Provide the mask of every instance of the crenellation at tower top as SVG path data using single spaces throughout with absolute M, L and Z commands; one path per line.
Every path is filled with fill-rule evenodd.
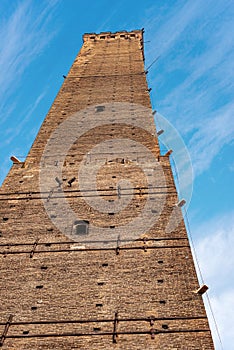
M 83 36 L 83 40 L 84 42 L 89 41 L 96 41 L 103 40 L 110 41 L 110 42 L 115 39 L 124 39 L 128 40 L 136 38 L 136 39 L 143 40 L 143 37 L 144 29 L 140 29 L 142 30 L 134 30 L 129 32 L 127 31 L 119 31 L 112 33 L 114 32 L 103 32 L 96 34 L 98 33 L 85 33 Z

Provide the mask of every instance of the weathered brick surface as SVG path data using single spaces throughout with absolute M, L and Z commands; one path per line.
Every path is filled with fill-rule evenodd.
M 145 113 L 138 105 L 151 108 L 143 61 L 143 42 L 141 30 L 128 33 L 122 32 L 117 34 L 85 35 L 83 46 L 60 90 L 43 124 L 24 164 L 13 165 L 0 190 L 0 216 L 1 220 L 0 239 L 1 277 L 0 332 L 3 349 L 126 349 L 205 350 L 214 349 L 202 299 L 195 291 L 199 287 L 180 207 L 175 210 L 178 199 L 168 156 L 160 155 L 152 113 Z M 57 184 L 49 171 L 47 180 L 51 182 L 51 191 L 40 193 L 39 177 L 41 169 L 47 167 L 47 159 L 43 153 L 49 138 L 56 138 L 53 134 L 57 127 L 79 110 L 75 124 L 81 125 L 90 112 L 95 118 L 89 129 L 73 144 L 64 157 L 60 189 Z M 126 239 L 119 247 L 117 241 L 111 245 L 102 238 L 93 236 L 101 241 L 99 245 L 88 242 L 92 236 L 92 225 L 88 235 L 77 241 L 60 231 L 51 220 L 51 216 L 64 224 L 68 232 L 72 232 L 73 223 L 63 202 L 61 188 L 73 212 L 91 224 L 104 229 L 113 227 L 113 232 L 120 227 L 124 227 L 141 214 L 148 200 L 152 203 L 153 210 L 148 208 L 147 215 L 159 215 L 152 226 L 145 231 L 146 222 L 142 219 L 137 228 L 144 234 L 128 243 L 129 230 L 124 228 L 120 239 Z M 99 196 L 105 201 L 118 201 L 118 184 L 123 178 L 129 182 L 121 188 L 121 197 L 133 196 L 124 209 L 116 213 L 102 212 L 90 206 L 87 199 L 97 195 L 91 187 L 84 194 L 77 178 L 82 162 L 96 171 L 96 182 Z M 120 152 L 114 152 L 109 144 L 109 151 L 90 155 L 92 148 L 104 141 L 121 139 Z M 146 147 L 141 154 L 131 147 L 123 163 L 121 155 L 128 148 L 127 138 Z M 95 106 L 113 102 L 112 110 L 101 113 L 95 113 Z M 146 172 L 149 178 L 157 178 L 156 185 L 152 185 L 146 178 Z M 149 161 L 146 150 L 150 150 L 156 162 Z M 79 179 L 89 187 L 89 175 Z M 58 156 L 63 151 L 59 140 L 56 149 Z M 65 130 L 68 136 L 76 125 L 72 124 Z M 6 328 L 9 315 L 13 315 L 12 325 Z M 46 212 L 42 199 L 46 200 L 50 212 Z M 98 121 L 106 119 L 106 124 L 98 127 Z M 70 187 L 68 180 L 75 176 L 76 180 Z M 116 103 L 130 102 L 127 107 Z M 62 208 L 62 214 L 56 211 L 56 207 Z M 168 230 L 169 221 L 174 229 Z M 108 119 L 111 113 L 111 125 Z M 57 162 L 55 153 L 53 161 Z

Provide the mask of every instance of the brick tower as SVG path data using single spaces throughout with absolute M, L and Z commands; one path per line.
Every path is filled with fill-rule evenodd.
M 143 31 L 138 30 L 129 32 L 85 34 L 83 47 L 74 62 L 46 118 L 24 163 L 13 157 L 13 165 L 1 188 L 0 194 L 1 206 L 0 254 L 1 264 L 0 343 L 2 348 L 7 350 L 32 349 L 128 349 L 163 349 L 210 350 L 214 348 L 194 265 L 170 165 L 169 154 L 162 156 L 159 149 L 144 67 Z

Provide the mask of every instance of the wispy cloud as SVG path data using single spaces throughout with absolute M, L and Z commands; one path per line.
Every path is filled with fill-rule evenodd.
M 21 97 L 21 86 L 24 75 L 32 62 L 44 51 L 54 37 L 58 30 L 52 20 L 55 16 L 57 7 L 59 0 L 55 0 L 35 2 L 31 0 L 25 0 L 11 3 L 10 11 L 0 13 L 0 35 L 1 39 L 0 52 L 0 129 L 1 148 L 4 148 L 5 157 L 1 156 L 1 167 L 0 182 L 3 180 L 10 166 L 9 157 L 15 151 L 22 154 L 23 145 L 17 145 L 14 141 L 16 136 L 23 133 L 23 129 L 42 100 L 45 94 L 45 88 L 39 95 L 34 102 L 30 101 L 27 107 L 22 110 Z M 26 131 L 24 141 L 25 143 L 29 133 Z
M 232 310 L 234 309 L 234 287 L 231 281 L 233 281 L 234 257 L 232 250 L 229 248 L 234 246 L 234 212 L 230 212 L 225 215 L 213 219 L 197 228 L 195 235 L 203 233 L 203 237 L 196 241 L 197 253 L 205 282 L 209 285 L 210 289 L 209 295 L 213 311 L 220 331 L 224 349 L 229 349 L 230 344 L 234 344 L 234 334 L 229 325 L 234 323 L 234 318 Z M 219 347 L 219 342 L 215 328 L 206 300 L 205 298 L 208 314 L 209 314 L 214 337 L 217 345 L 217 350 Z
M 46 94 L 46 90 L 45 90 L 38 96 L 36 100 L 33 104 L 29 106 L 25 112 L 24 118 L 20 120 L 19 124 L 17 124 L 17 128 L 13 127 L 13 128 L 8 129 L 8 132 L 11 136 L 7 138 L 6 139 L 5 144 L 7 144 L 11 143 L 13 139 L 19 135 L 27 121 L 31 118 L 33 113 L 36 109 L 43 98 Z
M 159 111 L 174 124 L 183 135 L 188 140 L 196 175 L 200 174 L 209 167 L 213 160 L 220 151 L 222 147 L 232 140 L 234 133 L 231 122 L 233 107 L 232 99 L 233 95 L 233 82 L 234 38 L 230 34 L 234 29 L 232 18 L 234 7 L 231 1 L 224 2 L 219 0 L 214 3 L 210 0 L 204 1 L 199 0 L 192 3 L 188 1 L 177 1 L 173 9 L 165 6 L 165 16 L 154 20 L 149 19 L 147 32 L 151 39 L 150 47 L 146 46 L 147 50 L 148 62 L 152 61 L 155 56 L 160 55 L 160 59 L 152 69 L 149 77 L 152 84 L 159 88 L 152 96 Z M 153 13 L 157 13 L 154 8 Z M 166 96 L 163 91 L 167 91 Z
M 54 10 L 58 1 L 42 1 L 36 4 L 31 1 L 18 2 L 18 6 L 8 19 L 4 21 L 1 21 L 0 30 L 1 43 L 0 50 L 0 69 L 1 73 L 0 78 L 0 104 L 1 116 L 0 125 L 4 122 L 9 115 L 8 99 L 15 90 L 26 69 L 29 65 L 45 48 L 49 43 L 55 34 L 54 30 L 48 33 L 48 25 L 54 14 Z

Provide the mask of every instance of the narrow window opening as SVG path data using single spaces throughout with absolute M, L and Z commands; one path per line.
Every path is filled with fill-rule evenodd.
M 162 284 L 164 282 L 163 279 L 159 279 L 157 282 Z
M 107 267 L 108 265 L 108 263 L 104 263 L 103 262 L 102 267 Z
M 37 307 L 36 306 L 32 306 L 31 309 L 31 310 L 35 311 L 33 310 L 37 310 Z
M 37 284 L 36 289 L 42 289 L 43 287 L 43 285 L 38 285 Z
M 163 263 L 163 260 L 158 260 L 158 263 L 161 264 Z
M 163 324 L 162 327 L 164 329 L 168 329 L 169 328 L 167 324 Z
M 96 112 L 103 112 L 105 110 L 105 106 L 103 106 L 99 105 L 101 106 L 96 106 Z
M 106 283 L 102 282 L 99 282 L 97 284 L 100 286 L 102 286 Z
M 116 227 L 113 225 L 111 225 L 110 228 L 113 229 Z
M 101 328 L 99 327 L 94 327 L 93 330 L 94 331 L 96 332 L 101 331 Z
M 96 307 L 102 307 L 104 305 L 100 303 L 98 303 L 97 302 Z
M 112 178 L 116 178 L 116 176 L 112 176 Z
M 8 221 L 9 218 L 7 217 L 3 217 L 3 221 Z
M 77 220 L 74 222 L 73 229 L 73 233 L 76 235 L 88 235 L 89 231 L 89 221 L 83 220 Z
M 45 243 L 46 248 L 47 247 L 50 247 L 51 245 L 51 243 Z
M 108 213 L 109 216 L 112 216 L 116 213 Z
M 48 267 L 46 266 L 41 266 L 41 270 L 47 270 Z
M 164 300 L 160 300 L 159 303 L 162 304 L 166 304 L 166 301 Z
M 21 333 L 25 335 L 29 334 L 29 332 L 30 331 L 26 330 Z

